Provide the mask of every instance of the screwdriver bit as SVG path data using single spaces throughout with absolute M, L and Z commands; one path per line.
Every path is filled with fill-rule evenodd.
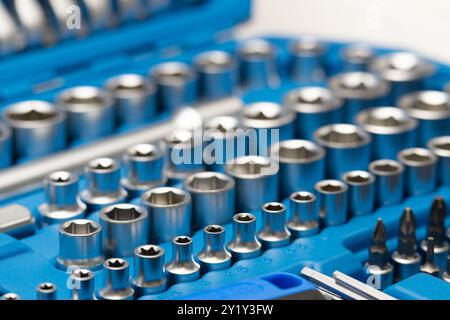
M 405 208 L 400 219 L 397 250 L 393 253 L 392 258 L 395 264 L 396 269 L 395 272 L 395 280 L 398 281 L 409 277 L 419 272 L 420 271 L 421 257 L 417 251 L 416 228 L 416 220 L 413 212 L 411 208 Z
M 449 244 L 446 240 L 445 219 L 446 209 L 446 205 L 445 201 L 442 197 L 438 196 L 433 201 L 430 212 L 429 217 L 427 229 L 427 238 L 433 237 L 434 241 L 434 258 L 435 263 L 439 268 L 444 269 L 446 264 L 446 261 L 449 250 Z M 421 243 L 421 247 L 423 252 L 427 252 L 427 240 L 423 240 Z
M 383 290 L 393 283 L 393 274 L 394 268 L 389 262 L 389 252 L 386 243 L 386 232 L 385 227 L 381 219 L 378 219 L 372 238 L 372 243 L 369 249 L 369 257 L 365 267 L 368 278 L 368 285 L 370 280 L 377 289 Z
M 428 237 L 426 241 L 427 241 L 427 248 L 425 260 L 424 264 L 420 267 L 420 271 L 431 275 L 437 277 L 439 277 L 440 273 L 440 270 L 436 265 L 434 261 L 435 256 L 434 255 L 434 249 L 435 241 L 433 237 Z

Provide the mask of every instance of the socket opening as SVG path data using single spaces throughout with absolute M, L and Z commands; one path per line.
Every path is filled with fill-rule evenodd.
M 49 292 L 54 291 L 55 287 L 55 285 L 51 283 L 47 282 L 43 283 L 39 285 L 39 290 L 45 292 Z
M 82 86 L 69 89 L 65 91 L 59 96 L 59 100 L 63 105 L 64 107 L 73 111 L 85 111 L 89 107 L 109 107 L 112 103 L 112 99 L 108 93 L 100 88 L 95 87 L 91 86 Z
M 196 173 L 190 176 L 186 179 L 185 184 L 186 189 L 190 192 L 212 192 L 225 190 L 231 188 L 234 184 L 232 180 L 226 175 L 214 172 L 199 172 L 201 173 Z
M 114 259 L 109 259 L 104 263 L 110 268 L 119 269 L 125 267 L 126 267 L 127 263 L 125 260 L 117 258 L 112 258 Z
M 180 85 L 186 83 L 189 79 L 193 78 L 193 73 L 189 65 L 179 62 L 167 62 L 159 65 L 154 68 L 151 72 L 152 76 L 157 83 L 165 85 Z
M 155 157 L 158 153 L 157 151 L 157 147 L 151 144 L 138 144 L 128 149 L 128 154 L 133 157 L 142 158 L 151 158 Z
M 219 225 L 210 225 L 205 227 L 205 231 L 208 233 L 216 234 L 221 233 L 224 231 L 224 227 Z
M 271 154 L 276 157 L 278 157 L 281 162 L 296 163 L 305 163 L 315 161 L 320 159 L 324 157 L 324 149 L 311 142 L 306 140 L 287 140 L 273 146 L 271 150 Z
M 391 69 L 402 71 L 407 71 L 409 72 L 415 70 L 421 63 L 421 61 L 418 56 L 412 53 L 406 52 L 397 52 L 399 53 L 392 54 L 388 62 L 388 67 Z
M 433 151 L 432 152 L 440 157 L 450 158 L 450 136 L 442 136 L 433 139 L 429 141 L 428 146 L 428 148 Z
M 59 116 L 59 112 L 54 108 L 52 104 L 42 101 L 24 101 L 12 105 L 7 109 L 6 114 L 7 119 L 11 121 L 26 122 L 31 122 L 35 123 L 40 122 L 51 120 L 56 118 Z
M 216 50 L 214 51 L 209 51 L 201 54 L 197 57 L 196 62 L 196 67 L 205 72 L 219 72 L 225 69 L 230 68 L 234 66 L 234 62 L 231 56 L 228 52 Z
M 371 139 L 369 135 L 354 125 L 348 124 L 335 124 L 333 125 L 329 125 L 319 128 L 314 134 L 317 141 L 321 144 L 326 146 L 335 148 L 356 147 L 364 145 L 370 142 Z
M 83 279 L 87 279 L 93 277 L 93 273 L 89 270 L 85 269 L 75 269 L 74 271 L 73 269 L 72 275 L 76 277 L 76 278 Z
M 118 97 L 124 97 L 138 95 L 142 95 L 146 94 L 153 89 L 149 81 L 144 77 L 140 75 L 136 74 L 125 74 L 112 78 L 105 86 Z
M 63 171 L 60 171 L 52 173 L 49 176 L 49 180 L 54 183 L 66 183 L 72 180 L 72 176 L 70 172 Z
M 152 245 L 146 245 L 139 247 L 136 249 L 138 254 L 143 255 L 141 256 L 151 257 L 158 256 L 162 253 L 162 249 L 159 247 Z
M 236 222 L 240 222 L 247 223 L 252 222 L 256 220 L 255 216 L 252 215 L 247 213 L 239 213 L 234 216 L 234 220 L 238 221 Z
M 371 183 L 374 179 L 372 175 L 369 172 L 365 171 L 350 171 L 352 172 L 345 173 L 343 176 L 343 180 L 349 184 L 356 185 L 362 185 Z
M 226 170 L 230 175 L 238 177 L 258 177 L 263 174 L 275 173 L 271 168 L 271 161 L 266 158 L 258 156 L 243 156 L 245 157 L 240 157 L 231 162 L 226 165 Z
M 179 237 L 175 237 L 174 242 L 177 244 L 184 245 L 189 244 L 193 241 L 192 240 L 190 237 L 184 236 L 177 236 Z
M 293 41 L 290 46 L 291 52 L 295 54 L 295 55 L 304 56 L 314 56 L 322 54 L 325 50 L 326 49 L 324 45 L 316 39 L 312 37 L 304 37 L 304 38 Z
M 374 53 L 372 49 L 368 46 L 367 45 L 359 44 L 360 45 L 355 45 L 344 48 L 343 53 L 343 55 L 344 59 L 352 63 L 365 63 L 372 59 L 374 55 Z
M 67 222 L 63 224 L 62 224 L 61 228 L 65 233 L 76 236 L 81 236 L 88 235 L 92 234 L 96 232 L 100 229 L 99 225 L 92 221 L 88 220 L 83 220 L 79 219 L 81 220 L 75 220 Z
M 332 110 L 338 108 L 342 106 L 342 100 L 336 97 L 329 89 L 322 87 L 317 87 L 311 86 L 292 90 L 288 92 L 284 98 L 284 102 L 290 109 L 300 113 L 318 113 Z
M 138 219 L 142 217 L 143 216 L 143 212 L 139 210 L 136 206 L 129 204 L 118 204 L 120 205 L 115 205 L 107 208 L 103 210 L 104 215 L 111 220 L 116 221 L 133 221 Z
M 178 205 L 189 200 L 189 195 L 179 189 L 168 187 L 157 188 L 153 189 L 147 193 L 146 198 L 149 203 L 153 205 L 160 206 L 171 206 Z
M 20 299 L 19 295 L 18 295 L 14 293 L 8 293 L 4 295 L 3 294 L 2 299 L 5 300 L 11 301 L 14 300 L 20 300 Z
M 400 99 L 399 106 L 404 109 L 410 114 L 414 117 L 419 119 L 426 120 L 434 120 L 445 119 L 450 117 L 450 97 L 448 93 L 440 91 L 422 91 L 415 93 L 407 95 Z
M 369 166 L 370 171 L 378 175 L 390 175 L 397 174 L 403 171 L 403 166 L 399 163 L 393 160 L 376 160 L 378 161 L 373 161 Z
M 244 42 L 239 48 L 239 53 L 242 58 L 246 60 L 254 60 L 258 61 L 263 60 L 273 59 L 275 54 L 275 47 L 267 41 L 260 39 L 255 39 Z
M 113 169 L 114 169 L 116 164 L 114 160 L 110 158 L 97 158 L 99 159 L 95 159 L 89 162 L 89 167 L 94 170 L 101 171 L 107 171 Z
M 399 159 L 406 164 L 412 166 L 418 166 L 429 165 L 434 163 L 437 161 L 436 157 L 433 153 L 426 149 L 422 148 L 411 148 L 409 149 L 401 150 L 398 156 Z
M 283 113 L 282 107 L 276 103 L 264 102 L 258 102 L 260 103 L 255 103 L 248 106 L 243 110 L 243 114 L 245 118 L 255 120 L 272 120 L 280 118 Z
M 392 134 L 404 132 L 411 130 L 417 127 L 418 123 L 415 119 L 410 117 L 401 109 L 393 107 L 378 107 L 376 108 L 369 109 L 358 114 L 356 119 L 357 123 L 365 128 L 369 132 L 376 134 Z
M 343 89 L 355 91 L 364 91 L 371 90 L 379 86 L 380 82 L 378 78 L 372 74 L 365 72 L 348 72 L 341 75 L 339 84 Z
M 290 198 L 295 201 L 298 202 L 310 202 L 315 200 L 315 195 L 309 192 L 303 191 L 299 191 L 301 192 L 296 192 L 292 194 Z
M 285 208 L 283 204 L 282 203 L 272 202 L 270 203 L 265 203 L 263 207 L 265 211 L 272 212 L 276 213 L 285 211 Z
M 346 191 L 348 187 L 347 186 L 347 185 L 342 182 L 338 180 L 323 180 L 321 181 L 320 181 L 316 184 L 315 189 L 322 193 L 333 194 L 341 193 Z
M 166 137 L 166 141 L 168 145 L 173 147 L 181 145 L 184 147 L 191 146 L 191 148 L 194 144 L 194 136 L 192 131 L 188 130 L 180 129 L 178 129 L 173 131 Z

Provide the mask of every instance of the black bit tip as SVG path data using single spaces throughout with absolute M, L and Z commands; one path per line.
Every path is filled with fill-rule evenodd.
M 398 236 L 398 241 L 397 252 L 400 256 L 405 257 L 414 257 L 416 253 L 417 247 L 417 242 L 415 233 L 416 231 L 416 221 L 415 216 L 411 208 L 406 208 L 403 213 L 400 219 L 399 231 Z
M 369 257 L 368 261 L 369 265 L 375 265 L 381 268 L 386 267 L 389 262 L 389 253 L 388 249 L 386 245 L 386 234 L 385 227 L 381 219 L 378 219 L 372 238 L 372 243 L 369 249 Z
M 427 273 L 436 277 L 439 277 L 440 273 L 440 269 L 435 265 L 434 260 L 434 253 L 435 241 L 433 237 L 428 237 L 426 241 L 427 241 L 427 250 L 426 254 L 425 263 L 421 266 L 420 271 L 426 273 Z
M 433 201 L 432 206 L 430 211 L 429 220 L 427 231 L 427 237 L 434 237 L 434 243 L 435 247 L 441 247 L 445 245 L 446 230 L 445 229 L 445 221 L 446 205 L 445 201 L 442 197 L 438 196 Z

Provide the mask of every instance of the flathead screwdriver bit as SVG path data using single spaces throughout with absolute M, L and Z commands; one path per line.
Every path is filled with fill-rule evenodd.
M 368 278 L 372 283 L 377 289 L 383 290 L 393 283 L 393 273 L 394 269 L 392 265 L 389 261 L 390 258 L 388 249 L 386 245 L 386 232 L 385 227 L 381 219 L 378 219 L 372 238 L 372 243 L 369 249 L 369 256 L 365 268 Z
M 436 265 L 434 261 L 435 260 L 434 251 L 434 247 L 435 241 L 433 237 L 428 237 L 426 241 L 427 243 L 427 248 L 425 260 L 424 264 L 420 267 L 420 271 L 424 273 L 427 273 L 433 276 L 438 277 L 439 277 L 440 273 L 440 270 Z
M 397 250 L 393 253 L 392 258 L 395 264 L 395 280 L 398 281 L 409 277 L 419 272 L 420 271 L 421 257 L 417 251 L 416 228 L 416 220 L 413 212 L 411 208 L 405 208 L 401 217 L 400 220 L 398 235 L 398 241 Z

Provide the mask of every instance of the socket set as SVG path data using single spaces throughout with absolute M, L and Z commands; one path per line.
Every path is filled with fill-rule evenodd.
M 281 299 L 351 300 L 450 299 L 450 67 L 408 51 L 312 38 L 264 37 L 241 40 L 232 39 L 232 27 L 250 17 L 250 0 L 166 1 L 104 1 L 105 8 L 97 1 L 47 1 L 0 1 L 0 20 L 11 33 L 0 33 L 0 100 L 2 113 L 0 150 L 0 295 L 3 300 L 37 300 Z M 66 7 L 79 5 L 84 29 L 69 33 L 62 26 Z M 40 17 L 38 27 L 28 24 L 24 8 Z

